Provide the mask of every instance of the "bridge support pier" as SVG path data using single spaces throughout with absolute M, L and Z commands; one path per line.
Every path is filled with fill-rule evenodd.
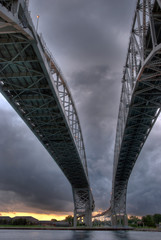
M 74 207 L 74 227 L 77 227 L 78 218 L 83 218 L 83 222 L 86 226 L 91 227 L 92 225 L 92 214 L 93 206 L 91 194 L 89 189 L 73 189 Z
M 74 222 L 73 223 L 75 228 L 77 225 L 77 213 L 75 208 L 74 210 Z
M 128 226 L 128 219 L 126 214 L 115 214 L 111 216 L 111 222 L 112 226 L 116 227 L 119 226 L 124 226 L 122 227 Z
M 113 226 L 117 226 L 117 219 L 116 215 L 112 215 L 111 218 L 111 225 Z
M 74 210 L 74 227 L 77 227 L 78 221 L 79 223 L 83 223 L 86 225 L 84 226 L 92 227 L 92 212 L 91 210 L 87 210 L 83 212 L 80 212 L 75 209 Z M 80 220 L 80 221 L 78 220 L 79 218 Z
M 87 209 L 85 212 L 85 218 L 84 216 L 85 220 L 85 225 L 91 227 L 92 227 L 92 210 L 91 209 Z
M 128 226 L 128 220 L 126 212 L 126 198 L 127 188 L 127 184 L 126 184 L 123 192 L 119 199 L 119 201 L 117 200 L 116 202 L 115 197 L 114 191 L 113 190 L 112 201 L 112 207 L 111 211 L 112 213 L 111 218 L 111 222 L 112 226 L 121 226 L 123 227 Z

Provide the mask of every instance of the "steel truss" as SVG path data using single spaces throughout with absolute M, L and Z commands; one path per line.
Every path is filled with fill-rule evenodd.
M 94 208 L 94 206 L 93 199 L 91 193 L 88 188 L 81 188 L 83 189 L 77 188 L 79 189 L 73 188 L 73 195 L 75 208 L 74 209 L 74 225 L 76 228 L 77 224 L 77 220 L 78 218 L 82 219 L 86 226 L 92 226 L 91 217 L 92 219 L 92 212 Z
M 127 56 L 122 79 L 122 88 L 119 111 L 116 135 L 114 157 L 113 173 L 112 194 L 111 203 L 112 221 L 114 225 L 118 223 L 116 218 L 120 215 L 126 216 L 126 196 L 128 181 L 132 170 L 140 152 L 157 118 L 160 112 L 161 104 L 161 69 L 160 71 L 161 63 L 161 0 L 138 0 L 132 27 Z
M 54 159 L 67 177 L 72 186 L 76 213 L 77 214 L 78 198 L 84 208 L 85 215 L 91 219 L 91 209 L 94 210 L 94 202 L 89 183 L 87 166 L 85 150 L 81 128 L 76 108 L 67 84 L 61 71 L 52 55 L 48 49 L 42 36 L 37 34 L 28 11 L 28 1 L 20 0 L 5 1 L 0 0 L 0 86 L 1 92 L 4 96 L 30 128 Z M 89 197 L 84 197 L 86 193 Z M 87 214 L 87 209 L 90 212 Z M 90 221 L 85 222 L 89 224 Z

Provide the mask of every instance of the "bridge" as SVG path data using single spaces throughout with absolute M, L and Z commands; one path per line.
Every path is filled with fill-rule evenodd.
M 89 182 L 85 150 L 79 119 L 71 94 L 61 71 L 49 50 L 47 48 L 42 36 L 37 34 L 28 10 L 28 0 L 0 0 L 0 88 L 3 95 L 37 137 L 62 170 L 72 186 L 74 203 L 74 221 L 75 225 L 78 217 L 84 217 L 86 225 L 91 225 L 91 215 L 94 208 L 94 202 Z M 113 169 L 112 192 L 110 208 L 96 216 L 107 215 L 111 216 L 112 225 L 116 225 L 120 223 L 127 225 L 126 205 L 126 198 L 128 182 L 131 173 L 141 150 L 160 112 L 161 104 L 161 12 L 161 0 L 138 0 L 136 6 L 129 42 L 128 50 L 122 78 L 122 88 L 116 134 Z
M 141 150 L 147 138 L 161 111 L 161 0 L 138 0 L 136 6 L 129 42 L 126 60 L 123 72 L 122 82 L 122 86 L 118 118 L 115 143 L 113 169 L 112 192 L 110 207 L 103 212 L 94 216 L 94 217 L 107 216 L 111 216 L 111 221 L 113 226 L 121 225 L 128 226 L 126 210 L 126 198 L 128 182 L 131 173 Z
M 71 184 L 73 193 L 74 205 L 74 226 L 79 216 L 83 216 L 86 225 L 91 226 L 91 216 L 94 209 L 94 202 L 89 182 L 86 158 L 85 150 L 81 128 L 76 108 L 67 84 L 61 71 L 52 55 L 48 49 L 42 36 L 38 34 L 34 26 L 28 10 L 28 0 L 0 0 L 0 89 L 2 94 L 36 136 L 59 166 Z
M 122 88 L 118 118 L 115 144 L 114 157 L 113 174 L 112 191 L 111 204 L 110 209 L 103 213 L 111 215 L 112 225 L 117 225 L 121 220 L 124 225 L 127 225 L 126 208 L 126 197 L 128 182 L 130 175 L 141 150 L 161 110 L 161 0 L 137 0 L 136 8 L 130 36 L 128 50 L 122 80 Z

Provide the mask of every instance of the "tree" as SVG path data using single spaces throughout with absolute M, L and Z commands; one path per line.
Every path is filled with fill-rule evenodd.
M 130 216 L 130 218 L 128 218 L 128 224 L 135 227 L 136 225 L 137 227 L 137 222 L 141 220 L 136 216 Z
M 155 224 L 159 224 L 161 221 L 161 214 L 155 214 L 154 213 L 153 218 Z
M 66 217 L 65 220 L 67 222 L 71 225 L 73 225 L 73 217 L 70 215 Z
M 52 222 L 57 222 L 57 219 L 51 219 Z
M 154 224 L 153 216 L 151 215 L 147 215 L 142 217 L 142 222 L 143 222 L 145 226 L 151 227 L 155 227 L 155 222 Z
M 24 218 L 18 218 L 20 219 L 16 219 L 12 220 L 12 225 L 27 225 L 28 223 L 26 219 Z

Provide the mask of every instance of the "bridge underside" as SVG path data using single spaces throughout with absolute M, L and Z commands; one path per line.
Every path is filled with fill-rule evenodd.
M 3 95 L 33 132 L 56 162 L 72 185 L 75 203 L 75 209 L 77 212 L 77 202 L 80 202 L 84 208 L 84 212 L 91 211 L 94 207 L 94 203 L 89 184 L 84 145 L 81 130 L 77 113 L 70 93 L 62 74 L 53 59 L 44 47 L 42 39 L 37 35 L 31 19 L 26 5 L 26 1 L 21 0 L 17 1 L 4 1 L 0 0 L 0 85 L 0 90 Z
M 134 165 L 145 142 L 160 112 L 161 102 L 161 73 L 160 69 L 161 65 L 161 10 L 158 1 L 142 0 L 138 0 L 133 24 L 125 67 L 122 82 L 122 90 L 120 104 L 116 137 L 114 161 L 113 182 L 112 190 L 111 209 L 113 222 L 116 224 L 116 217 L 121 216 L 126 216 L 126 196 L 128 181 Z
M 1 92 L 32 130 L 52 156 L 64 173 L 74 188 L 84 187 L 88 187 L 88 183 L 82 164 L 79 160 L 78 154 L 75 146 L 60 108 L 60 105 L 48 82 L 49 77 L 44 72 L 40 64 L 41 60 L 36 55 L 33 45 L 20 34 L 0 34 L 0 80 Z

